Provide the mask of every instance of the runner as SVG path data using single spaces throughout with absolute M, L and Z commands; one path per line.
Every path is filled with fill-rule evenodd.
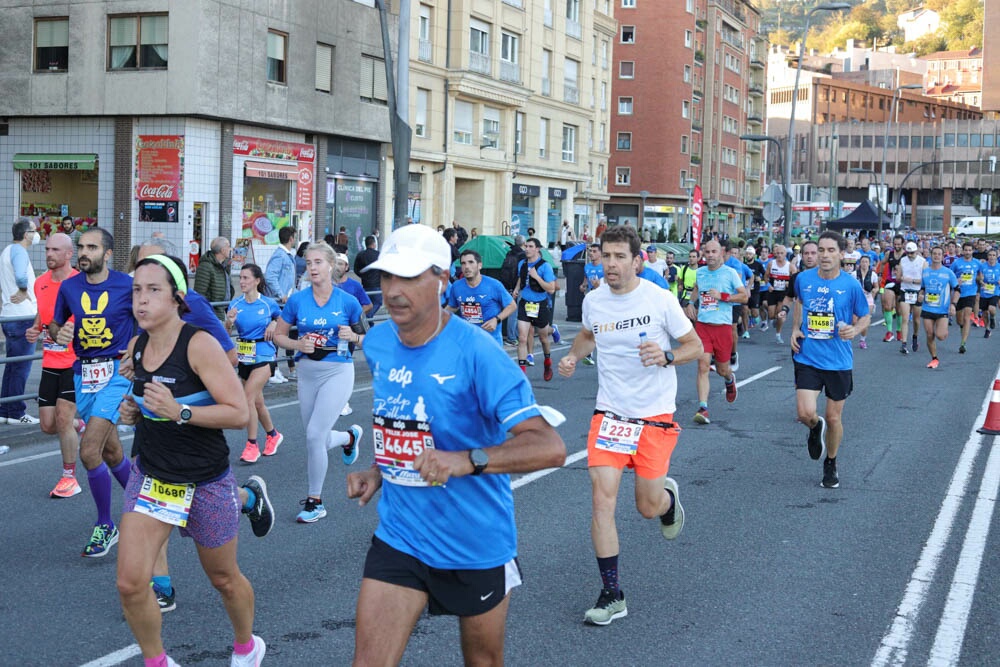
M 849 274 L 854 274 L 857 268 L 857 264 L 861 256 L 861 252 L 856 248 L 854 238 L 847 238 L 847 247 L 844 256 L 842 269 Z
M 699 407 L 693 420 L 699 424 L 709 424 L 708 399 L 710 389 L 709 372 L 714 359 L 717 374 L 725 380 L 726 400 L 731 403 L 737 399 L 736 377 L 729 367 L 732 350 L 732 303 L 747 303 L 748 295 L 739 275 L 732 268 L 725 266 L 722 246 L 714 239 L 701 246 L 707 265 L 699 268 L 692 293 L 699 295 L 699 307 L 695 316 L 694 306 L 688 303 L 687 314 L 690 319 L 697 319 L 695 326 L 703 345 L 703 352 L 699 358 L 697 385 Z
M 838 488 L 839 482 L 836 459 L 843 435 L 842 415 L 845 401 L 853 389 L 853 352 L 851 340 L 869 324 L 870 316 L 863 290 L 856 279 L 840 270 L 846 243 L 839 233 L 827 231 L 820 235 L 818 243 L 818 268 L 805 270 L 796 281 L 794 289 L 793 329 L 790 338 L 794 364 L 798 419 L 810 429 L 807 444 L 809 455 L 814 460 L 824 459 L 824 472 L 821 484 L 824 488 Z M 817 401 L 821 389 L 827 395 L 825 418 L 817 414 Z
M 503 343 L 501 336 L 503 320 L 516 314 L 517 304 L 498 280 L 482 274 L 482 257 L 476 250 L 466 250 L 460 253 L 460 264 L 464 278 L 452 284 L 449 293 L 447 310 L 453 313 L 457 311 L 464 320 L 479 327 L 491 335 L 502 348 Z
M 283 441 L 283 435 L 277 431 L 264 401 L 263 390 L 276 366 L 276 350 L 273 339 L 281 309 L 275 300 L 264 295 L 268 287 L 262 271 L 257 264 L 246 264 L 240 269 L 239 284 L 241 295 L 232 300 L 226 315 L 225 325 L 228 332 L 235 327 L 237 335 L 238 369 L 248 407 L 247 441 L 239 459 L 245 463 L 256 463 L 262 454 L 257 442 L 259 420 L 265 431 L 264 456 L 273 456 Z
M 878 276 L 872 267 L 870 255 L 862 253 L 858 263 L 857 271 L 855 275 L 859 281 L 866 296 L 866 300 L 869 308 L 869 314 L 873 311 L 879 288 Z M 867 336 L 870 324 L 861 329 L 859 347 L 862 349 L 867 349 Z
M 336 447 L 342 448 L 342 463 L 350 466 L 358 457 L 362 428 L 355 423 L 346 431 L 332 430 L 353 389 L 355 373 L 348 342 L 360 345 L 363 340 L 367 321 L 357 300 L 345 291 L 333 288 L 335 253 L 326 243 L 314 243 L 305 251 L 307 277 L 312 287 L 295 293 L 288 299 L 271 340 L 281 348 L 297 350 L 298 384 L 297 389 L 302 421 L 305 428 L 308 480 L 308 496 L 299 503 L 305 507 L 295 519 L 301 523 L 313 523 L 326 516 L 322 493 L 328 466 L 328 451 Z M 298 326 L 299 338 L 293 341 L 288 335 L 292 323 Z
M 720 243 L 726 256 L 725 264 L 736 271 L 747 291 L 748 299 L 754 283 L 754 273 L 742 260 L 739 247 L 732 246 L 729 240 L 724 240 Z M 743 321 L 747 308 L 741 304 L 734 304 L 732 308 L 733 315 L 732 328 L 732 351 L 730 361 L 731 368 L 734 372 L 739 370 L 738 351 L 738 343 L 741 333 L 740 328 L 744 326 Z M 744 331 L 748 334 L 745 327 Z
M 901 354 L 909 354 L 906 343 L 908 336 L 909 318 L 912 310 L 914 327 L 912 337 L 912 348 L 915 353 L 918 349 L 918 337 L 917 324 L 920 320 L 920 312 L 922 304 L 920 297 L 920 291 L 923 272 L 927 265 L 926 260 L 918 254 L 918 246 L 912 241 L 905 244 L 905 256 L 901 258 L 898 267 L 898 273 L 901 297 L 898 303 L 898 315 L 900 319 L 900 336 L 902 340 Z
M 779 345 L 784 343 L 781 334 L 784 318 L 779 318 L 778 313 L 786 296 L 790 278 L 794 274 L 794 270 L 787 258 L 785 246 L 777 243 L 774 247 L 774 259 L 767 265 L 765 279 L 770 286 L 768 293 L 768 318 L 773 321 L 776 334 L 776 341 Z
M 990 248 L 987 252 L 987 261 L 980 266 L 981 283 L 980 288 L 980 305 L 988 315 L 988 324 L 985 328 L 984 338 L 989 338 L 996 326 L 996 317 L 998 297 L 1000 293 L 1000 265 L 997 261 L 998 254 L 996 249 Z M 38 306 L 41 307 L 41 301 Z
M 748 303 L 748 308 L 744 309 L 744 320 L 745 326 L 744 339 L 750 339 L 749 329 L 755 328 L 760 320 L 760 309 L 763 294 L 762 289 L 765 273 L 765 268 L 762 262 L 758 260 L 754 246 L 747 246 L 745 250 L 745 262 L 754 274 L 753 287 L 750 292 Z
M 893 338 L 902 343 L 902 332 L 897 330 L 895 312 L 896 307 L 900 294 L 900 286 L 898 272 L 898 265 L 905 254 L 904 247 L 904 237 L 898 234 L 892 240 L 892 248 L 887 251 L 879 266 L 879 273 L 884 287 L 882 291 L 882 306 L 887 332 L 883 342 L 891 342 Z
M 118 373 L 119 362 L 133 334 L 133 319 L 131 305 L 132 278 L 109 268 L 114 246 L 113 236 L 106 229 L 98 228 L 82 233 L 78 243 L 78 267 L 81 273 L 61 281 L 49 329 L 50 337 L 60 346 L 72 345 L 77 358 L 73 365 L 77 410 L 87 425 L 80 442 L 80 459 L 87 471 L 89 485 L 97 510 L 97 518 L 90 538 L 82 552 L 83 557 L 104 557 L 119 538 L 118 529 L 111 517 L 112 475 L 124 489 L 129 481 L 130 463 L 124 456 L 116 427 L 119 417 L 119 406 L 130 382 Z
M 134 371 L 134 399 L 127 397 L 122 409 L 124 421 L 136 424 L 135 457 L 124 501 L 117 580 L 123 611 L 148 665 L 174 665 L 164 651 L 161 635 L 161 614 L 149 583 L 155 560 L 175 524 L 195 541 L 204 571 L 222 595 L 235 635 L 231 666 L 259 666 L 266 650 L 263 640 L 253 634 L 254 592 L 235 561 L 240 508 L 250 516 L 256 534 L 261 527 L 269 530 L 273 518 L 264 481 L 253 477 L 243 489 L 238 489 L 228 462 L 229 451 L 221 428 L 241 428 L 247 421 L 247 409 L 222 347 L 208 334 L 180 320 L 187 284 L 181 269 L 165 256 L 155 255 L 138 262 L 132 299 L 137 321 L 145 331 L 128 344 Z
M 70 498 L 82 492 L 75 475 L 77 454 L 83 422 L 77 419 L 73 366 L 76 356 L 72 348 L 57 344 L 49 335 L 47 325 L 51 322 L 60 283 L 78 273 L 70 264 L 74 249 L 70 237 L 62 233 L 54 233 L 46 238 L 45 257 L 48 270 L 36 279 L 33 286 L 37 308 L 35 322 L 25 333 L 26 341 L 33 346 L 42 338 L 43 356 L 38 396 L 40 427 L 45 434 L 58 434 L 62 459 L 62 476 L 49 494 L 51 498 Z
M 976 297 L 979 291 L 978 283 L 980 270 L 980 262 L 973 258 L 973 244 L 969 241 L 962 243 L 962 257 L 954 260 L 950 268 L 955 273 L 959 280 L 959 298 L 956 309 L 956 320 L 961 328 L 961 343 L 959 349 L 959 354 L 964 354 L 966 350 L 966 345 L 972 321 L 972 315 Z
M 551 381 L 553 374 L 550 352 L 551 342 L 549 334 L 552 322 L 552 311 L 549 298 L 556 290 L 557 282 L 551 266 L 541 257 L 539 240 L 530 238 L 525 241 L 524 247 L 526 257 L 518 263 L 519 280 L 513 296 L 518 302 L 518 363 L 523 373 L 527 372 L 529 344 L 537 330 L 544 356 L 544 368 L 543 377 L 545 381 Z
M 367 556 L 357 604 L 354 665 L 395 665 L 401 662 L 409 637 L 426 606 L 432 614 L 458 615 L 464 664 L 502 665 L 506 617 L 511 589 L 520 583 L 510 474 L 563 465 L 566 449 L 555 430 L 545 422 L 528 382 L 502 349 L 436 305 L 445 285 L 451 261 L 447 243 L 428 226 L 410 224 L 392 232 L 378 260 L 367 268 L 382 271 L 381 288 L 391 321 L 373 328 L 365 340 L 364 353 L 373 372 L 375 467 L 347 476 L 348 495 L 366 505 L 380 488 L 379 522 Z
M 792 274 L 790 277 L 787 291 L 778 314 L 778 318 L 783 321 L 787 319 L 787 316 L 794 304 L 795 284 L 798 274 L 803 271 L 816 268 L 818 264 L 818 247 L 817 242 L 809 240 L 805 242 L 801 247 L 801 271 Z
M 696 321 L 696 316 L 690 313 L 694 312 L 687 310 L 687 306 L 691 303 L 691 297 L 695 288 L 700 255 L 699 251 L 693 249 L 688 252 L 688 263 L 680 268 L 678 272 L 678 281 L 679 301 L 682 307 L 685 308 L 685 313 L 693 322 Z
M 937 369 L 940 363 L 937 354 L 937 342 L 946 340 L 948 336 L 948 322 L 949 314 L 954 314 L 959 294 L 955 289 L 958 285 L 958 279 L 954 272 L 943 266 L 943 252 L 940 246 L 931 249 L 931 264 L 922 273 L 922 284 L 924 305 L 921 314 L 925 332 L 927 346 L 931 359 L 926 368 Z
M 616 501 L 624 466 L 635 468 L 636 509 L 647 519 L 659 518 L 662 536 L 672 540 L 680 534 L 685 518 L 676 481 L 665 476 L 680 430 L 673 422 L 677 382 L 672 366 L 693 361 L 702 354 L 701 342 L 675 297 L 634 276 L 641 259 L 639 238 L 630 226 L 616 226 L 606 230 L 601 240 L 607 283 L 587 296 L 583 303 L 583 326 L 569 353 L 559 361 L 560 376 L 572 377 L 578 361 L 595 349 L 599 349 L 598 394 L 587 443 L 593 512 L 591 530 L 602 586 L 596 605 L 585 613 L 585 622 L 602 626 L 627 615 L 625 596 L 620 587 L 618 572 L 619 541 L 615 523 Z M 671 338 L 681 344 L 671 350 Z

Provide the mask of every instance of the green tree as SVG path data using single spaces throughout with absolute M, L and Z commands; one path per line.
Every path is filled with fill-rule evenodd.
M 923 56 L 940 51 L 947 50 L 947 41 L 945 37 L 936 33 L 932 33 L 921 37 L 916 40 L 911 41 L 904 44 L 904 50 L 908 52 L 912 51 L 918 56 Z
M 947 50 L 966 50 L 983 44 L 984 8 L 982 0 L 952 0 L 941 12 L 941 16 L 943 27 L 942 31 L 947 42 Z

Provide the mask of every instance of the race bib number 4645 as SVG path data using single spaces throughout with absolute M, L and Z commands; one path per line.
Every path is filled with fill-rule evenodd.
M 406 486 L 430 486 L 413 467 L 415 459 L 426 449 L 434 449 L 434 442 L 428 423 L 411 420 L 392 419 L 376 416 L 373 420 L 373 427 L 372 431 L 376 461 L 384 480 L 390 483 Z

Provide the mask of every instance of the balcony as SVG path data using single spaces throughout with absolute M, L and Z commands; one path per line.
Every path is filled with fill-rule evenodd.
M 721 34 L 722 41 L 741 51 L 744 49 L 744 41 L 742 35 L 737 33 L 730 33 L 724 30 Z
M 754 111 L 749 111 L 747 117 L 747 122 L 749 123 L 762 124 L 763 122 L 762 116 L 758 112 Z
M 704 32 L 708 24 L 707 20 L 703 19 L 697 19 L 696 22 L 696 30 Z
M 692 90 L 692 95 L 698 99 L 702 99 L 704 96 L 703 92 L 699 86 L 695 86 Z
M 575 104 L 579 104 L 579 91 L 576 86 L 568 82 L 564 83 L 564 101 L 568 103 Z
M 702 132 L 703 128 L 702 122 L 698 121 L 692 121 L 691 128 L 692 126 L 692 131 L 697 132 Z
M 761 152 L 760 142 L 756 141 L 747 141 L 746 144 L 746 149 L 748 153 L 757 154 Z
M 696 50 L 694 54 L 694 60 L 696 64 L 700 65 L 704 65 L 704 52 L 700 50 Z
M 489 75 L 491 71 L 491 64 L 489 55 L 484 54 L 474 51 L 469 51 L 469 70 Z
M 690 159 L 690 163 L 693 165 L 699 165 L 703 162 L 701 156 L 697 155 L 691 155 Z
M 432 43 L 428 40 L 420 39 L 418 43 L 418 60 L 426 62 L 432 62 Z
M 747 174 L 747 179 L 754 181 L 760 180 L 761 174 L 760 170 L 749 170 L 745 173 Z
M 750 58 L 750 67 L 754 69 L 758 69 L 763 70 L 765 67 L 765 63 L 756 56 L 756 54 L 752 54 Z
M 503 60 L 500 60 L 500 67 L 499 78 L 504 81 L 519 84 L 521 81 L 519 64 Z
M 553 14 L 551 9 L 544 9 L 544 26 L 549 28 L 553 28 Z
M 551 96 L 551 80 L 548 78 L 541 78 L 541 94 L 544 96 Z
M 566 23 L 566 32 L 567 36 L 574 38 L 578 40 L 581 39 L 582 32 L 582 28 L 580 23 L 567 18 Z
M 757 83 L 753 82 L 749 86 L 748 91 L 751 96 L 763 97 L 764 93 L 763 87 Z

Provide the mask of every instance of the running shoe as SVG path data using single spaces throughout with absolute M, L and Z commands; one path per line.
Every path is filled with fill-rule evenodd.
M 919 348 L 919 342 L 918 338 L 915 334 L 913 337 L 912 335 L 912 342 L 911 346 L 913 352 L 917 352 Z
M 742 335 L 741 338 L 746 340 L 750 339 L 750 334 L 749 330 L 745 330 Z
M 986 328 L 984 334 L 984 338 L 988 339 L 989 338 L 991 337 L 992 330 L 988 328 Z
M 75 419 L 74 423 L 74 427 L 79 437 L 84 434 L 87 425 L 85 421 L 81 419 Z
M 777 333 L 776 336 L 776 344 L 783 345 L 784 343 L 781 333 Z
M 734 371 L 739 370 L 739 357 L 737 352 L 733 352 L 730 358 L 730 362 L 731 370 Z
M 25 425 L 33 425 L 39 423 L 39 419 L 35 418 L 27 413 L 18 418 L 11 417 L 6 420 L 8 424 Z
M 859 348 L 863 350 L 868 348 L 866 340 L 862 339 L 859 343 Z
M 981 326 L 979 322 L 978 317 L 974 315 L 970 316 L 970 321 L 972 326 L 977 328 Z
M 926 367 L 929 369 L 937 369 L 939 366 L 939 360 L 935 358 L 928 363 Z
M 764 332 L 768 331 L 769 327 L 769 322 L 767 319 L 763 319 L 760 326 L 760 331 Z
M 966 347 L 964 343 L 962 344 L 960 344 L 959 351 L 960 354 L 965 354 L 966 352 Z
M 664 483 L 664 488 L 672 494 L 673 499 L 673 503 L 670 509 L 664 514 L 660 516 L 661 528 L 661 532 L 664 537 L 669 540 L 676 539 L 679 535 L 683 528 L 685 520 L 685 513 L 683 507 L 680 502 L 678 485 L 674 479 L 666 477 Z
M 627 616 L 627 608 L 624 594 L 622 591 L 614 592 L 603 588 L 594 607 L 586 612 L 584 622 L 602 626 L 610 624 L 613 620 Z
M 94 526 L 91 538 L 81 554 L 83 557 L 96 558 L 105 556 L 113 545 L 117 543 L 119 539 L 119 532 L 116 526 L 105 524 L 99 524 Z
M 154 584 L 150 583 L 152 588 L 161 614 L 176 609 L 176 589 L 172 586 L 169 595 Z
M 558 344 L 561 340 L 561 335 L 556 324 L 554 322 L 552 325 L 552 339 L 554 343 Z
M 883 338 L 883 342 L 890 342 L 894 339 L 894 335 L 891 331 L 886 333 L 885 337 Z
M 547 382 L 552 380 L 553 376 L 553 370 L 552 366 L 551 359 L 546 359 L 544 363 L 543 379 Z
M 273 375 L 269 380 L 269 384 L 279 384 L 286 383 L 289 381 L 281 374 L 280 368 L 276 368 Z
M 732 403 L 737 399 L 738 391 L 735 373 L 731 373 L 731 377 L 732 381 L 725 384 L 725 395 L 727 402 Z
M 349 402 L 345 404 L 345 405 L 341 412 L 341 416 L 348 416 L 352 414 L 353 414 L 353 409 L 349 403 Z
M 824 470 L 823 479 L 821 483 L 822 487 L 827 488 L 839 488 L 839 479 L 835 459 L 826 459 L 823 464 Z
M 297 371 L 294 369 L 290 369 L 285 377 L 289 380 L 297 380 Z
M 230 667 L 260 667 L 266 652 L 266 645 L 263 639 L 256 635 L 253 635 L 254 648 L 249 654 L 243 655 L 239 655 L 234 652 L 231 658 Z
M 70 498 L 82 492 L 82 490 L 76 478 L 72 476 L 62 476 L 57 484 L 50 493 L 50 498 Z
M 898 342 L 902 342 L 902 335 L 901 331 L 897 331 L 895 335 L 896 337 L 896 341 Z
M 594 366 L 596 363 L 592 355 L 588 355 L 581 360 L 582 364 L 588 366 Z
M 906 343 L 902 343 L 900 351 L 902 354 L 907 355 L 909 354 L 909 351 L 907 347 Z
M 359 446 L 363 433 L 363 428 L 356 424 L 352 424 L 348 430 L 351 436 L 350 444 L 342 446 L 342 462 L 346 465 L 350 465 L 356 462 L 359 456 Z
M 317 521 L 327 515 L 324 505 L 321 503 L 316 503 L 311 497 L 299 502 L 305 508 L 296 516 L 296 521 L 300 523 L 312 523 Z
M 533 354 L 528 354 L 526 358 L 527 365 L 530 366 L 535 366 Z
M 809 429 L 809 434 L 807 440 L 807 447 L 809 455 L 813 460 L 818 460 L 826 454 L 826 437 L 827 425 L 824 417 L 818 417 L 817 423 Z
M 270 531 L 274 524 L 273 507 L 269 498 L 265 481 L 257 475 L 251 475 L 243 486 L 253 493 L 255 498 L 254 503 L 250 508 L 241 508 L 242 513 L 246 514 L 251 524 L 252 529 L 256 537 L 265 537 Z
M 276 454 L 278 448 L 283 442 L 284 437 L 281 433 L 276 431 L 275 436 L 266 435 L 265 440 L 265 447 L 263 453 L 264 456 L 272 456 Z
M 700 407 L 695 414 L 693 419 L 695 423 L 706 425 L 711 423 L 709 417 L 708 409 L 704 407 Z
M 260 450 L 257 444 L 247 441 L 244 449 L 240 457 L 240 460 L 245 463 L 252 464 L 257 462 L 261 455 Z

